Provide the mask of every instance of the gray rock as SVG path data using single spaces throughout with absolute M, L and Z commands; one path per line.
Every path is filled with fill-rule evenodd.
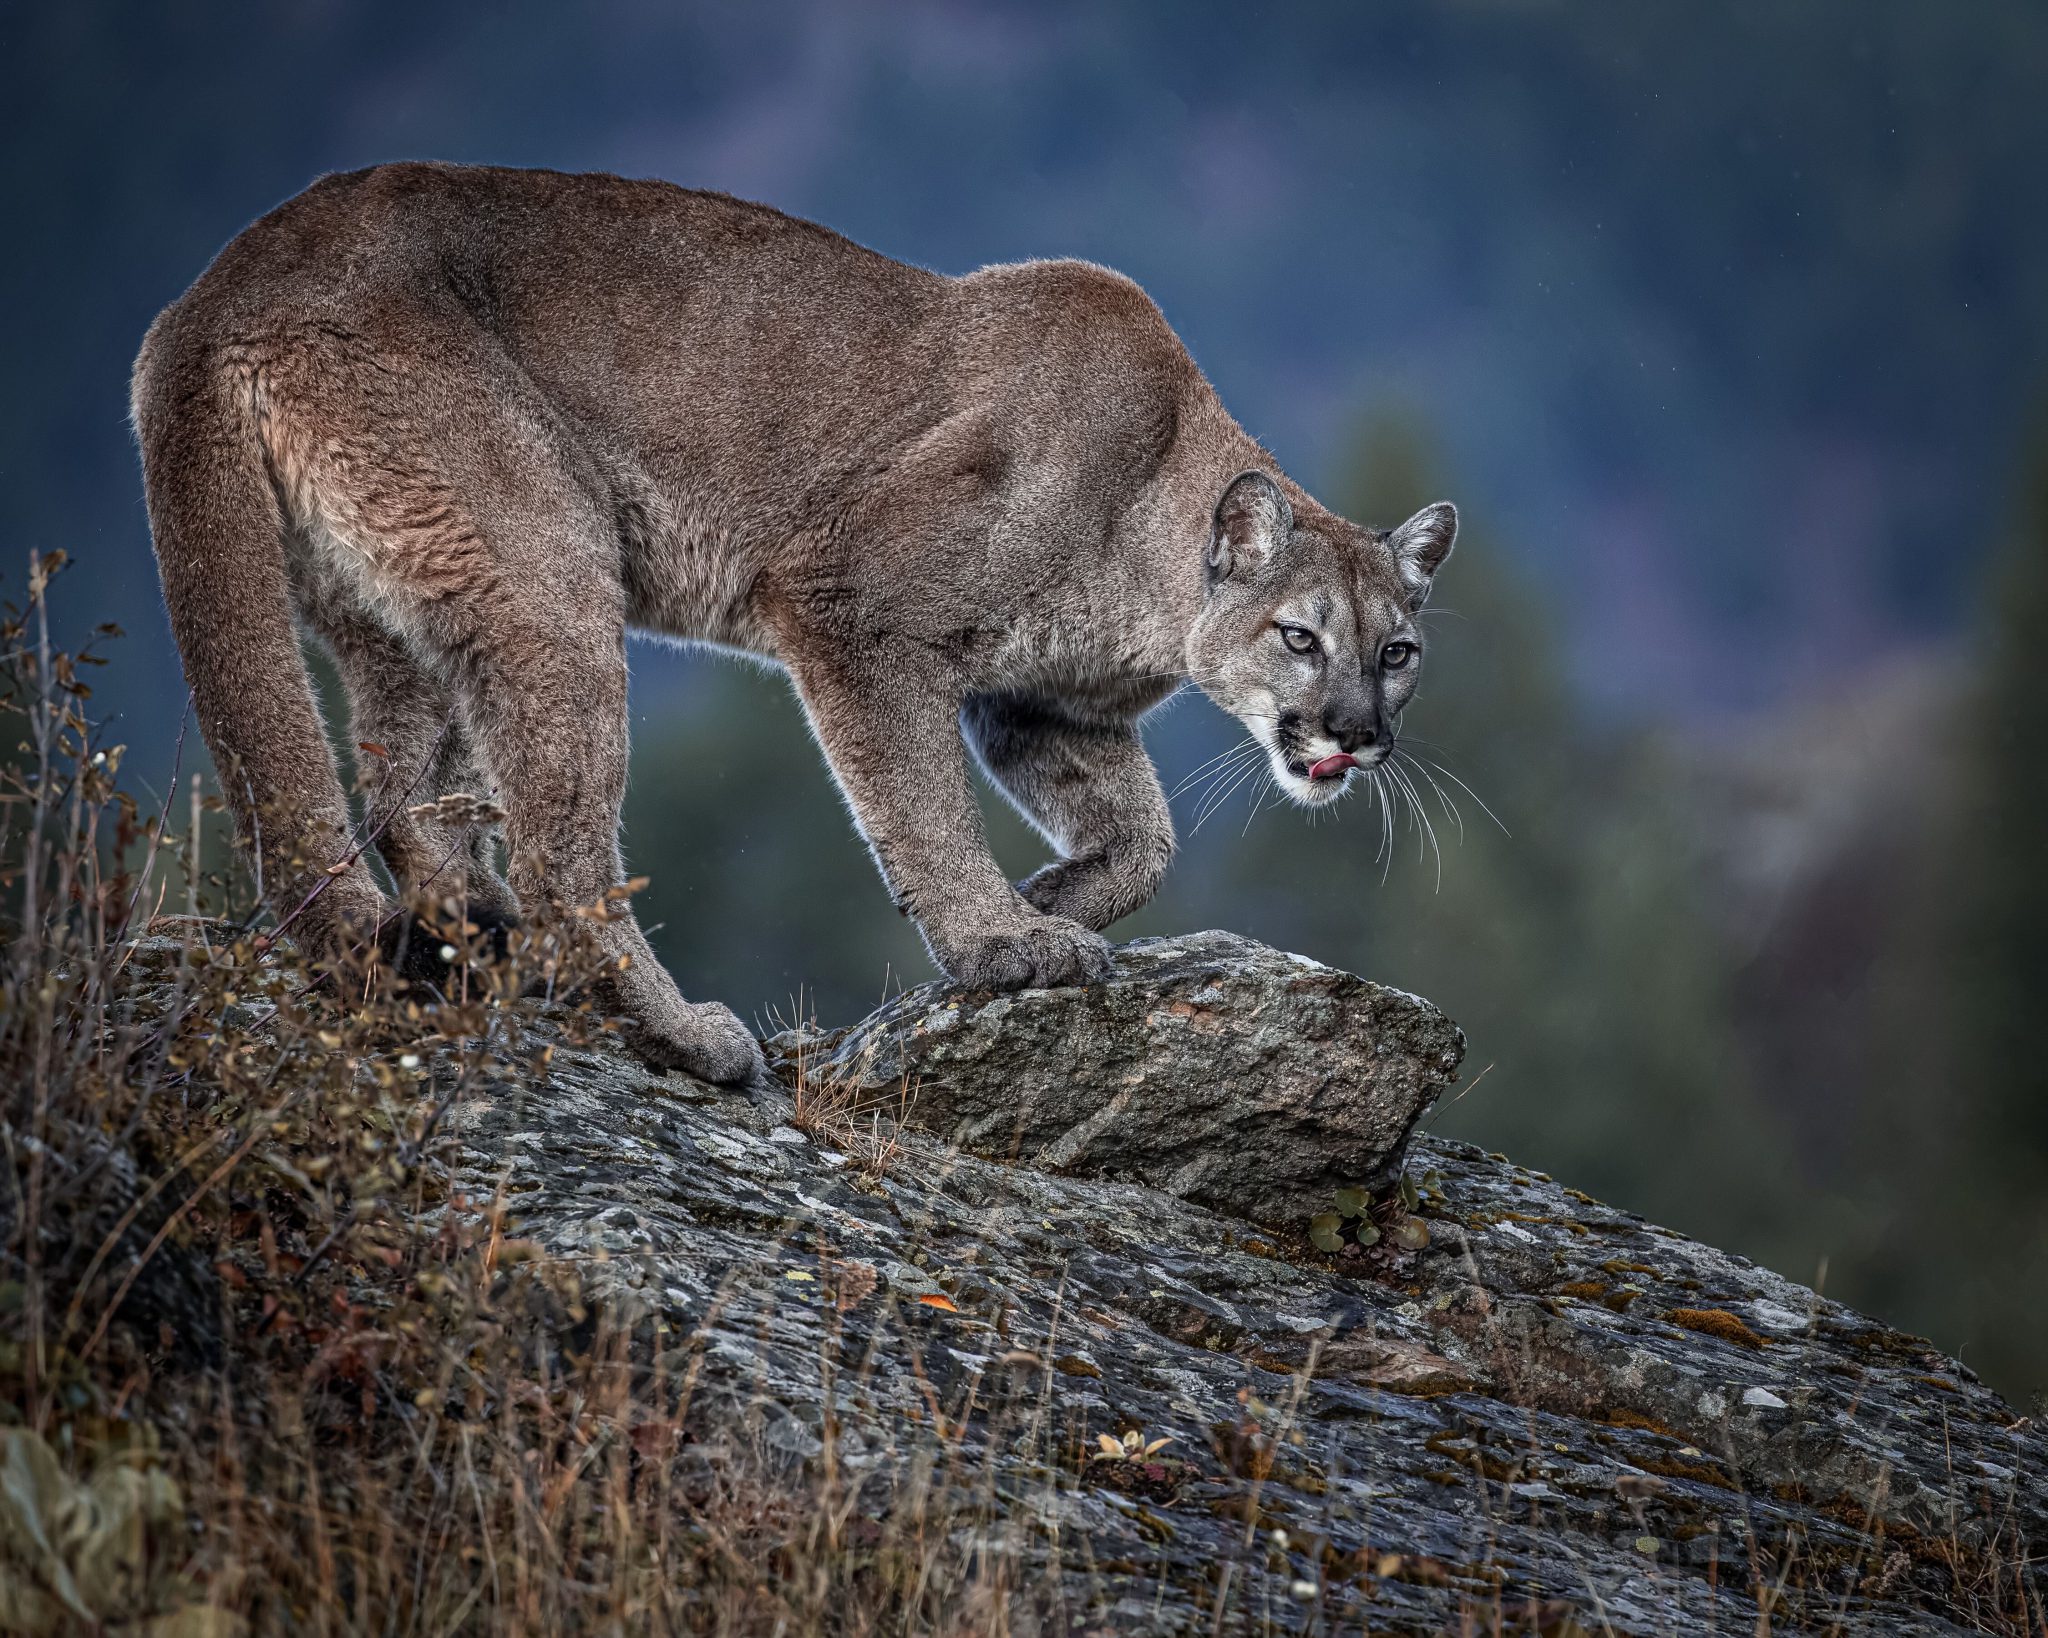
M 564 1047 L 546 1085 L 514 1085 L 459 1107 L 461 1187 L 514 1202 L 519 1230 L 583 1273 L 584 1298 L 692 1383 L 699 1460 L 729 1470 L 772 1455 L 798 1498 L 830 1472 L 885 1533 L 900 1519 L 994 1555 L 1013 1630 L 1207 1633 L 1216 1630 L 1690 1634 L 1806 1631 L 1907 1638 L 1986 1630 L 1987 1611 L 2020 1596 L 2027 1542 L 2048 1539 L 2048 1442 L 1954 1360 L 1751 1263 L 1663 1230 L 1469 1146 L 1421 1137 L 1410 1147 L 1428 1245 L 1321 1257 L 1303 1242 L 1153 1188 L 988 1161 L 909 1132 L 878 1180 L 827 1142 L 797 1144 L 748 1097 L 645 1073 L 619 1052 Z M 1092 1459 L 1099 1437 L 1134 1430 L 1173 1442 L 1150 1464 Z
M 850 1029 L 828 1036 L 785 1034 L 770 1044 L 779 1068 L 872 1100 L 901 1089 L 908 1121 L 972 1152 L 1064 1172 L 1125 1177 L 1262 1222 L 1297 1222 L 1327 1207 L 1336 1189 L 1378 1181 L 1396 1164 L 1416 1122 L 1454 1077 L 1465 1047 L 1462 1032 L 1436 1008 L 1416 997 L 1228 933 L 1211 932 L 1123 945 L 1109 980 L 1084 988 L 965 994 L 934 984 L 910 991 Z
M 810 1518 L 827 1503 L 876 1562 L 909 1563 L 935 1597 L 986 1610 L 976 1626 L 1020 1632 L 1311 1632 L 1692 1635 L 1807 1631 L 1872 1638 L 2034 1631 L 2043 1605 L 2039 1553 L 2048 1536 L 2048 1440 L 1952 1358 L 1785 1279 L 1463 1144 L 1412 1136 L 1406 1159 L 1417 1205 L 1373 1245 L 1322 1256 L 1291 1222 L 1246 1220 L 1312 1174 L 1259 1174 L 1236 1214 L 1142 1183 L 990 1160 L 913 1130 L 862 1149 L 866 1122 L 819 1122 L 814 1099 L 755 1096 L 652 1075 L 611 1045 L 576 1046 L 544 1014 L 533 1033 L 556 1048 L 547 1075 L 513 1074 L 450 1108 L 452 1200 L 505 1203 L 551 1280 L 575 1286 L 559 1348 L 589 1361 L 629 1347 L 647 1381 L 687 1392 L 687 1442 L 675 1458 L 678 1495 L 741 1488 L 764 1517 Z M 1360 1108 L 1304 1068 L 1289 1044 L 1317 996 L 1336 1018 L 1324 1040 L 1381 1043 L 1431 1095 L 1458 1038 L 1425 1004 L 1242 942 L 1207 937 L 1126 951 L 1116 994 L 957 998 L 958 1029 L 904 1028 L 949 1006 L 929 991 L 822 1045 L 828 1060 L 857 1035 L 924 1067 L 960 1111 L 1099 1107 L 1114 1100 L 1135 1062 L 1179 1065 L 1159 1107 L 1238 1138 L 1303 1116 L 1276 1110 L 1277 1084 Z M 1173 1154 L 1132 1111 L 1129 1163 L 1097 1132 L 1065 1163 L 1140 1174 Z M 1204 990 L 1219 1054 L 1208 1075 L 1175 1006 Z M 1016 1152 L 1035 1159 L 1073 1124 L 1035 1116 Z M 1172 1441 L 1142 1461 L 1099 1457 L 1101 1438 Z M 1426 1096 L 1381 1129 L 1394 1148 Z M 446 1052 L 428 1064 L 439 1091 L 456 1075 Z

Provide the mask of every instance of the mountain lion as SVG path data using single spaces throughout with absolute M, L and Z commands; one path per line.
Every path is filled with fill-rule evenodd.
M 951 278 L 889 260 L 818 226 L 722 195 L 615 177 L 407 163 L 326 178 L 252 225 L 151 326 L 134 369 L 133 401 L 159 573 L 201 724 L 265 891 L 312 949 L 337 954 L 393 925 L 396 911 L 363 861 L 298 641 L 303 629 L 330 648 L 350 696 L 351 731 L 390 762 L 363 822 L 401 887 L 462 894 L 485 926 L 597 901 L 623 879 L 616 827 L 627 774 L 627 629 L 762 655 L 784 667 L 892 895 L 955 982 L 993 989 L 1089 982 L 1108 970 L 1103 928 L 1148 902 L 1175 848 L 1167 802 L 1137 733 L 1141 716 L 1189 678 L 1248 727 L 1290 797 L 1320 805 L 1388 754 L 1423 656 L 1415 616 L 1455 538 L 1455 509 L 1439 502 L 1390 532 L 1360 527 L 1318 506 L 1232 419 L 1151 300 L 1129 279 L 1082 261 L 1023 262 Z M 594 924 L 637 1047 L 654 1062 L 727 1083 L 755 1072 L 757 1044 L 726 1006 L 685 1001 L 624 912 Z M 967 748 L 1061 856 L 1013 888 L 984 844 Z M 432 799 L 461 790 L 503 793 L 508 883 L 473 809 Z

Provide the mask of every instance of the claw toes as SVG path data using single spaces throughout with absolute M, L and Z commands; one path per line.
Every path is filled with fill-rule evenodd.
M 1107 976 L 1111 963 L 1108 942 L 1082 926 L 1064 920 L 1053 920 L 1044 925 L 989 935 L 975 942 L 959 958 L 942 963 L 961 987 L 1003 990 L 1058 987 L 1097 981 Z

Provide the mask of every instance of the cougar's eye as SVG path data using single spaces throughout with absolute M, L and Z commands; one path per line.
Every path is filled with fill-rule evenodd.
M 1385 645 L 1381 652 L 1381 665 L 1388 670 L 1400 670 L 1411 662 L 1415 652 L 1415 645 L 1404 642 L 1396 642 Z
M 1293 653 L 1303 655 L 1315 654 L 1321 646 L 1315 633 L 1303 627 L 1283 624 L 1279 626 L 1286 647 Z

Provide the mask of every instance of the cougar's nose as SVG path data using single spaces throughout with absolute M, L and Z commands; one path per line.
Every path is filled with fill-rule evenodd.
M 1375 716 L 1369 713 L 1349 711 L 1334 706 L 1326 710 L 1323 721 L 1324 731 L 1344 753 L 1350 754 L 1376 745 L 1379 737 Z

